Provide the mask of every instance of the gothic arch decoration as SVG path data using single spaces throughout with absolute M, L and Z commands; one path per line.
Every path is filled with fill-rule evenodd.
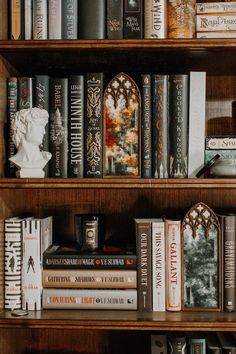
M 139 152 L 140 148 L 139 137 L 140 133 L 141 99 L 139 90 L 137 85 L 132 78 L 125 73 L 121 72 L 112 79 L 107 86 L 104 93 L 104 165 L 104 177 L 120 177 L 125 176 L 136 177 L 140 175 L 140 159 Z
M 220 301 L 220 294 L 221 268 L 219 264 L 220 256 L 220 224 L 216 215 L 210 207 L 200 201 L 190 209 L 185 216 L 182 223 L 182 282 L 182 304 L 184 309 L 193 310 L 219 310 L 221 306 Z

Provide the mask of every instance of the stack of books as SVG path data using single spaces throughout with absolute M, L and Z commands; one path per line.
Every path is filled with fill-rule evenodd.
M 109 248 L 105 248 L 101 251 L 81 251 L 75 246 L 65 246 L 53 244 L 43 253 L 43 271 L 42 275 L 43 287 L 43 309 L 88 309 L 137 310 L 137 274 L 136 265 L 137 261 L 135 252 L 125 251 L 113 251 Z
M 236 38 L 236 1 L 228 1 L 226 2 L 218 2 L 196 3 L 196 38 Z

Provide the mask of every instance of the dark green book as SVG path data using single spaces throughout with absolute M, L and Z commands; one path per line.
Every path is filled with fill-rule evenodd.
M 106 0 L 79 0 L 79 21 L 78 19 L 79 27 L 79 39 L 106 39 Z
M 123 37 L 123 0 L 107 0 L 107 38 L 110 39 L 122 39 Z

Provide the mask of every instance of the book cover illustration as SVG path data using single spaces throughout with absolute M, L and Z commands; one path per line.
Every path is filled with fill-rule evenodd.
M 220 288 L 221 270 L 219 266 L 220 252 L 219 242 L 220 232 L 220 226 L 219 221 L 215 213 L 205 204 L 201 202 L 196 204 L 188 211 L 183 220 L 182 226 L 183 238 L 182 257 L 183 255 L 183 285 L 183 299 L 182 303 L 185 310 L 189 309 L 207 310 L 205 309 L 220 310 Z
M 104 134 L 105 140 L 104 165 L 105 177 L 114 176 L 132 176 L 136 177 L 140 175 L 139 150 L 139 132 L 141 109 L 141 101 L 139 89 L 133 79 L 124 73 L 122 72 L 114 77 L 107 86 L 104 93 Z
M 142 0 L 124 0 L 124 37 L 125 39 L 134 38 L 138 39 L 143 37 L 143 4 Z

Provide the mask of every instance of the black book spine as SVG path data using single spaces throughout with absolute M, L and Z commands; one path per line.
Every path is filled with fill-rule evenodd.
M 187 348 L 186 335 L 183 333 L 169 333 L 168 336 L 168 352 L 171 354 L 187 354 Z
M 139 39 L 143 38 L 143 0 L 124 0 L 124 38 L 127 39 Z
M 103 94 L 103 73 L 85 73 L 85 109 L 84 132 L 85 146 L 84 167 L 84 176 L 94 178 L 102 178 L 102 168 L 103 164 L 102 151 L 103 129 L 103 106 L 102 102 Z
M 188 84 L 189 80 L 188 75 L 182 74 L 177 74 L 175 75 L 170 75 L 169 84 L 169 130 L 170 166 L 170 178 L 187 178 L 188 174 L 188 90 Z
M 79 39 L 106 39 L 106 0 L 79 0 L 79 21 L 78 19 L 79 27 Z
M 123 0 L 107 0 L 107 38 L 110 39 L 122 39 L 123 37 Z
M 141 121 L 142 125 L 141 134 L 142 135 L 141 142 L 141 169 L 143 178 L 152 178 L 152 133 L 151 98 L 151 75 L 147 74 L 143 74 L 142 77 L 142 117 Z
M 78 0 L 63 0 L 62 3 L 62 39 L 77 39 L 78 37 Z
M 71 76 L 69 79 L 69 101 L 68 124 L 68 177 L 73 177 L 82 178 L 84 174 L 84 78 L 81 74 L 77 76 Z
M 8 159 L 14 155 L 15 155 L 17 150 L 12 140 L 12 134 L 11 125 L 14 115 L 17 111 L 18 89 L 18 85 L 17 78 L 15 77 L 10 77 L 7 81 L 7 103 L 8 101 L 7 109 L 7 113 L 6 146 L 6 155 L 7 159 L 6 164 L 6 175 L 10 177 L 15 177 L 16 175 L 16 168 L 14 164 L 10 161 Z
M 52 78 L 50 81 L 50 113 L 49 122 L 50 142 L 49 140 L 50 152 L 52 153 L 52 157 L 50 161 L 49 170 L 50 177 L 54 177 L 67 178 L 68 147 L 68 78 Z
M 18 110 L 31 108 L 33 107 L 33 78 L 29 77 L 19 77 L 18 80 Z
M 34 87 L 34 105 L 39 108 L 44 109 L 48 112 L 49 112 L 49 76 L 45 75 L 37 75 L 35 76 Z M 45 151 L 49 151 L 49 122 L 45 127 L 45 133 L 42 144 L 42 150 Z M 45 173 L 45 177 L 49 177 L 49 164 L 47 164 L 44 168 Z
M 168 75 L 160 75 L 154 74 L 152 78 L 153 86 L 153 106 L 152 110 L 153 122 L 153 145 L 152 143 L 153 151 L 152 150 L 153 157 L 153 178 L 168 178 L 169 174 L 169 163 L 168 140 Z

